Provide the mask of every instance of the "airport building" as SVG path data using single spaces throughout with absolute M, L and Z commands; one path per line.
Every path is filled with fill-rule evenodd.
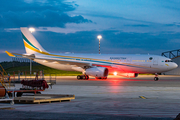
M 177 68 L 167 72 L 161 74 L 168 75 L 180 75 L 180 49 L 177 50 L 167 51 L 162 53 L 161 55 L 168 58 L 172 59 L 173 61 L 174 62 L 178 64 L 178 67 Z

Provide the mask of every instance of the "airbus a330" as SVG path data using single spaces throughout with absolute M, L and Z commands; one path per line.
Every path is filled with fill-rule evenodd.
M 98 79 L 107 79 L 108 75 L 111 74 L 128 77 L 136 77 L 141 73 L 155 73 L 155 75 L 154 80 L 157 81 L 158 79 L 157 73 L 160 73 L 172 70 L 173 69 L 177 68 L 178 65 L 168 58 L 156 55 L 143 55 L 121 54 L 70 54 L 72 53 L 66 54 L 59 54 L 51 53 L 45 50 L 39 43 L 31 33 L 28 29 L 29 28 L 24 28 L 19 28 L 22 30 L 21 31 L 26 52 L 27 53 L 23 54 L 11 53 L 7 51 L 6 52 L 9 56 L 13 57 L 26 58 L 31 59 L 36 62 L 43 65 L 53 68 L 61 70 L 74 71 L 78 71 L 82 72 L 82 75 L 78 75 L 76 79 L 81 79 L 88 80 L 90 75 Z

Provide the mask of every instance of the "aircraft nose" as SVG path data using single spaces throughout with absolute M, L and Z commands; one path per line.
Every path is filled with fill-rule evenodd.
M 174 62 L 171 66 L 172 69 L 174 69 L 178 67 L 179 66 L 175 63 Z
M 178 65 L 176 63 L 172 62 L 170 63 L 172 64 L 169 64 L 168 70 L 172 70 L 178 67 Z
M 178 66 L 175 62 L 173 66 L 175 68 L 177 68 Z

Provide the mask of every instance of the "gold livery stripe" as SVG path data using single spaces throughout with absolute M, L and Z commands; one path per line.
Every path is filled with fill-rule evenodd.
M 77 57 L 64 56 L 58 55 L 56 55 L 50 54 L 46 52 L 41 51 L 34 48 L 24 41 L 24 43 L 25 47 L 26 47 L 36 52 L 46 55 L 58 57 L 65 57 L 79 59 L 85 59 L 92 60 L 103 61 L 108 62 L 106 61 L 111 62 L 113 61 L 106 60 L 96 59 L 87 58 Z M 148 67 L 139 65 L 126 63 L 120 63 L 122 64 L 135 66 L 139 67 L 150 68 Z M 157 68 L 152 68 L 155 69 L 159 69 Z M 118 62 L 113 62 L 115 63 L 116 63 Z
M 25 47 L 26 47 L 36 52 L 48 55 L 49 53 L 38 50 L 34 48 L 24 41 L 24 43 Z

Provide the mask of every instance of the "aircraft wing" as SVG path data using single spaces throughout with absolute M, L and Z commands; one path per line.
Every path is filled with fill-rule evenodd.
M 102 65 L 94 64 L 89 63 L 91 62 L 83 61 L 69 60 L 62 59 L 50 58 L 41 58 L 35 57 L 35 55 L 17 54 L 19 53 L 11 53 L 7 51 L 5 51 L 10 57 L 25 58 L 35 60 L 35 59 L 42 60 L 44 61 L 42 62 L 53 62 L 58 64 L 73 65 L 77 66 L 78 67 L 84 68 L 85 66 L 88 67 L 96 66 L 103 67 L 111 68 L 111 67 L 110 65 L 100 64 Z

